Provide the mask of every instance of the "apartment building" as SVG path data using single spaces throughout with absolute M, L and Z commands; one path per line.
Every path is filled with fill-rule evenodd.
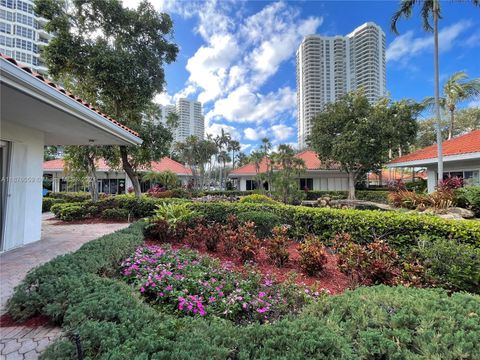
M 331 36 L 309 35 L 304 38 L 297 51 L 296 63 L 297 75 L 297 113 L 298 139 L 299 149 L 307 147 L 307 139 L 311 131 L 311 119 L 322 110 L 325 104 L 336 101 L 348 92 L 362 88 L 370 102 L 374 102 L 386 94 L 385 34 L 381 28 L 371 21 L 360 26 L 346 36 Z
M 40 55 L 41 49 L 51 40 L 51 35 L 42 28 L 47 20 L 34 14 L 34 0 L 0 0 L 0 53 L 14 58 L 15 60 L 32 68 L 36 71 L 44 74 L 47 72 L 47 68 L 42 61 Z

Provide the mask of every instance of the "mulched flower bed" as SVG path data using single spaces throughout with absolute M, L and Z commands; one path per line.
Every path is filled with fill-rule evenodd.
M 0 327 L 16 327 L 20 326 L 25 327 L 35 328 L 47 325 L 50 323 L 50 318 L 44 315 L 38 315 L 30 318 L 22 322 L 19 322 L 15 320 L 7 313 L 0 316 Z
M 313 276 L 309 276 L 301 271 L 299 264 L 300 255 L 298 249 L 300 244 L 292 242 L 287 249 L 290 255 L 289 262 L 284 266 L 280 268 L 272 264 L 266 253 L 265 248 L 262 246 L 256 257 L 255 263 L 253 263 L 254 268 L 264 276 L 269 278 L 274 277 L 277 281 L 282 282 L 286 281 L 294 273 L 296 274 L 295 283 L 300 286 L 315 287 L 327 290 L 332 294 L 339 294 L 349 288 L 351 284 L 350 279 L 337 268 L 337 259 L 335 254 L 327 253 L 327 262 L 323 271 L 317 275 Z M 246 268 L 239 258 L 226 255 L 221 246 L 219 248 L 217 252 L 210 252 L 203 246 L 195 249 L 202 254 L 206 254 L 220 260 L 223 265 L 231 266 L 233 270 L 240 272 L 247 272 Z M 173 249 L 189 248 L 188 245 L 180 243 L 172 243 Z M 145 245 L 160 245 L 159 241 L 146 239 Z

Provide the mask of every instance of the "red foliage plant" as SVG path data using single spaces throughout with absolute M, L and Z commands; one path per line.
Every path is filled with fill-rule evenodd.
M 288 249 L 289 239 L 287 234 L 288 232 L 288 226 L 279 226 L 272 229 L 273 236 L 267 242 L 267 246 L 266 251 L 270 259 L 276 266 L 281 267 L 287 263 L 289 259 L 289 254 Z
M 323 270 L 327 262 L 327 252 L 325 247 L 319 238 L 313 235 L 309 234 L 304 238 L 304 242 L 300 246 L 300 265 L 303 270 L 309 275 L 315 275 Z
M 174 195 L 173 191 L 167 190 L 165 190 L 165 188 L 158 186 L 160 185 L 155 185 L 147 191 L 147 194 L 152 197 L 159 198 L 168 198 L 173 196 Z
M 247 222 L 243 225 L 238 227 L 236 231 L 236 244 L 235 248 L 242 262 L 254 261 L 257 254 L 260 246 L 260 242 L 255 233 L 255 224 L 252 222 Z M 232 240 L 230 237 L 230 241 Z
M 464 186 L 464 182 L 463 178 L 457 177 L 448 176 L 448 177 L 442 180 L 437 187 L 437 191 L 443 192 L 446 191 L 451 191 L 460 188 Z
M 193 248 L 200 248 L 204 243 L 207 249 L 207 250 L 213 252 L 217 251 L 218 246 L 223 237 L 223 235 L 225 232 L 225 227 L 217 223 L 213 223 L 215 224 L 209 225 L 197 224 L 195 227 L 187 229 L 185 234 L 184 241 Z

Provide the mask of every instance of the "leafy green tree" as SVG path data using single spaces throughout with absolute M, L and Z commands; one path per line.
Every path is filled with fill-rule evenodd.
M 194 136 L 190 136 L 183 142 L 179 142 L 175 144 L 175 151 L 178 155 L 179 159 L 190 167 L 194 180 L 194 186 L 199 189 L 203 189 L 205 185 L 205 174 L 206 176 L 205 168 L 206 164 L 210 162 L 212 157 L 217 153 L 217 146 L 212 140 L 201 140 Z
M 295 157 L 296 154 L 294 149 L 290 145 L 280 144 L 276 152 L 272 153 L 271 156 L 272 167 L 275 171 L 272 176 L 273 184 L 272 188 L 274 196 L 286 204 L 290 204 L 303 199 L 305 194 L 299 187 L 298 177 L 305 171 L 305 164 L 302 159 Z
M 255 168 L 256 176 L 257 189 L 263 192 L 263 186 L 261 185 L 260 172 L 261 163 L 262 163 L 264 156 L 263 152 L 259 150 L 254 150 L 256 151 L 252 151 L 249 157 L 250 161 L 254 164 Z
M 173 22 L 167 14 L 156 12 L 151 4 L 143 0 L 136 9 L 127 9 L 119 0 L 71 0 L 66 7 L 63 1 L 51 0 L 35 0 L 35 13 L 47 19 L 46 30 L 55 34 L 43 53 L 50 74 L 56 78 L 67 75 L 74 79 L 76 86 L 91 99 L 95 99 L 94 106 L 139 133 L 145 142 L 139 147 L 133 146 L 120 146 L 112 162 L 119 161 L 132 182 L 136 195 L 140 196 L 141 192 L 137 169 L 139 165 L 148 166 L 151 160 L 158 160 L 165 155 L 169 144 L 162 143 L 166 136 L 156 139 L 152 136 L 167 130 L 161 125 L 154 125 L 144 120 L 144 114 L 149 111 L 154 96 L 163 90 L 165 79 L 163 65 L 175 61 L 178 50 L 177 46 L 169 41 L 172 34 Z
M 261 141 L 262 141 L 262 148 L 267 167 L 265 177 L 268 184 L 269 189 L 267 190 L 271 191 L 272 186 L 273 170 L 273 165 L 271 159 L 270 153 L 272 146 L 271 142 L 270 141 L 267 137 L 263 137 Z
M 69 175 L 70 178 L 80 180 L 82 181 L 87 180 L 88 185 L 92 200 L 93 201 L 98 201 L 99 196 L 97 184 L 96 166 L 96 162 L 104 156 L 103 147 L 97 146 L 75 146 L 66 146 L 64 152 L 65 173 Z
M 438 173 L 443 174 L 443 162 L 442 139 L 441 126 L 439 76 L 439 43 L 438 36 L 439 32 L 438 27 L 438 21 L 442 18 L 441 13 L 440 0 L 402 0 L 399 8 L 392 17 L 391 22 L 391 29 L 395 34 L 399 34 L 397 26 L 398 21 L 403 17 L 410 18 L 415 5 L 422 6 L 420 11 L 424 30 L 429 32 L 433 30 L 434 40 L 434 104 L 436 123 L 436 136 L 438 156 Z M 480 5 L 480 0 L 472 0 L 472 4 L 476 6 Z M 438 176 L 438 182 L 442 181 L 443 175 Z M 433 28 L 429 21 L 433 20 Z
M 57 146 L 44 146 L 44 161 L 47 161 L 56 159 L 58 151 Z
M 251 162 L 249 156 L 242 152 L 239 152 L 237 155 L 237 165 L 240 167 L 246 165 Z
M 440 99 L 440 104 L 443 110 L 450 112 L 450 120 L 447 139 L 451 139 L 454 135 L 455 121 L 455 114 L 458 102 L 478 98 L 480 94 L 480 80 L 479 78 L 466 81 L 469 76 L 465 72 L 461 71 L 455 73 L 445 82 L 443 90 L 444 94 Z M 429 97 L 424 100 L 425 105 L 431 106 L 434 102 L 434 98 Z
M 363 175 L 371 171 L 378 171 L 388 160 L 394 150 L 398 154 L 409 149 L 409 145 L 414 142 L 416 129 L 415 118 L 420 107 L 416 104 L 405 101 L 391 104 L 387 99 L 382 100 L 372 106 L 361 90 L 348 94 L 338 101 L 325 106 L 324 110 L 314 118 L 312 132 L 309 142 L 311 146 L 317 153 L 320 159 L 327 164 L 332 161 L 338 163 L 349 176 L 349 199 L 355 199 L 355 185 Z

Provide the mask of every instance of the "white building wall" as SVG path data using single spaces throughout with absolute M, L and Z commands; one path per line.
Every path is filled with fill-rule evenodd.
M 41 236 L 42 181 L 43 174 L 42 170 L 43 158 L 44 133 L 11 123 L 2 118 L 1 129 L 1 139 L 11 143 L 10 171 L 8 175 L 7 194 L 7 206 L 5 218 L 5 244 L 3 250 L 7 250 L 39 240 Z
M 458 160 L 460 161 L 444 162 L 444 173 L 454 172 L 477 171 L 480 175 L 480 160 Z M 427 188 L 428 192 L 433 192 L 436 190 L 437 182 L 437 164 L 427 166 Z
M 193 135 L 200 139 L 204 139 L 204 133 L 205 129 L 203 111 L 201 102 L 193 101 L 183 98 L 177 99 L 176 112 L 179 118 L 179 123 L 174 132 L 174 142 L 182 142 L 188 137 Z

